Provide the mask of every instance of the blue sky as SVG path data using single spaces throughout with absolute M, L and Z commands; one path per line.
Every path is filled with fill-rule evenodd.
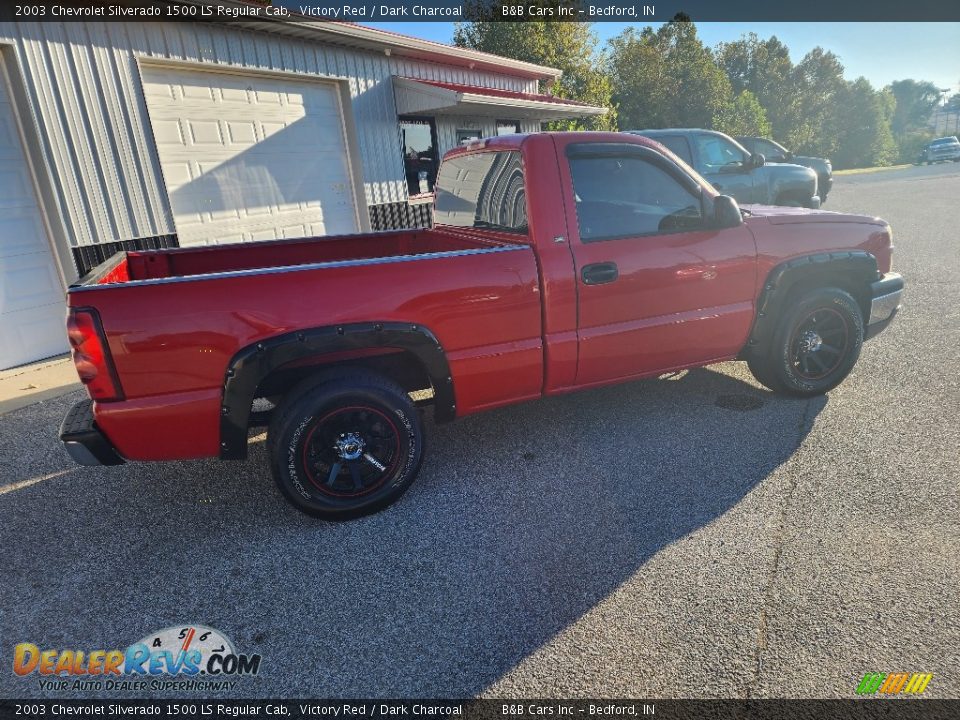
M 796 63 L 811 49 L 819 45 L 839 56 L 849 80 L 863 75 L 876 87 L 881 87 L 895 80 L 909 78 L 932 81 L 942 88 L 960 89 L 960 23 L 697 23 L 698 32 L 708 45 L 738 39 L 742 34 L 753 31 L 764 38 L 774 34 L 790 48 L 792 58 Z M 452 42 L 453 24 L 436 22 L 402 22 L 398 23 L 369 23 L 374 27 L 445 43 Z M 592 26 L 603 42 L 621 32 L 629 23 L 597 23 Z

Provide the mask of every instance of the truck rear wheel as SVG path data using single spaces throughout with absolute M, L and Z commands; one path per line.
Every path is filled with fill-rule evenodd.
M 403 389 L 385 377 L 366 371 L 340 373 L 324 381 L 307 382 L 291 391 L 275 412 L 268 431 L 268 449 L 274 478 L 281 492 L 295 507 L 312 516 L 332 520 L 349 519 L 377 512 L 398 500 L 416 478 L 422 461 L 424 442 L 423 424 L 419 414 Z
M 863 341 L 863 318 L 859 305 L 850 294 L 837 288 L 817 288 L 809 291 L 785 304 L 787 309 L 767 348 L 760 348 L 748 358 L 748 366 L 758 381 L 775 392 L 795 396 L 813 396 L 823 394 L 840 384 L 850 372 L 858 360 Z

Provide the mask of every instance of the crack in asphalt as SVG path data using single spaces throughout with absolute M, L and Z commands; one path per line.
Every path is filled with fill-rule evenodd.
M 788 483 L 787 491 L 782 505 L 773 539 L 773 551 L 764 591 L 764 597 L 757 622 L 757 635 L 753 659 L 753 674 L 745 692 L 745 699 L 752 699 L 758 687 L 763 666 L 763 654 L 767 648 L 768 634 L 768 621 L 769 609 L 772 604 L 773 587 L 778 572 L 784 544 L 786 517 L 798 484 L 797 473 L 787 473 Z M 810 417 L 811 406 L 814 399 L 808 399 L 804 404 L 803 411 L 797 427 L 797 443 L 790 457 L 799 450 L 805 438 L 812 428 L 812 421 Z

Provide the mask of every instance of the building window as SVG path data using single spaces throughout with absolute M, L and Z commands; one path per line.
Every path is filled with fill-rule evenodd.
M 431 193 L 434 189 L 439 161 L 435 122 L 433 118 L 417 117 L 399 117 L 401 147 L 409 196 L 414 196 Z
M 497 120 L 496 125 L 496 135 L 501 136 L 501 135 L 518 134 L 522 132 L 521 126 L 519 121 L 511 120 Z
M 457 145 L 461 146 L 473 141 L 481 139 L 482 135 L 482 131 L 478 129 L 459 129 L 456 131 Z

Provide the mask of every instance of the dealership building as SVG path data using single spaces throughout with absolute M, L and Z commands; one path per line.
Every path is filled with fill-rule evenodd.
M 118 250 L 156 248 L 316 236 L 429 225 L 430 195 L 443 152 L 471 139 L 505 133 L 538 131 L 544 121 L 600 114 L 605 110 L 537 93 L 561 74 L 555 69 L 345 23 L 264 19 L 229 22 L 0 22 L 0 370 L 66 351 L 63 297 L 66 285 Z

